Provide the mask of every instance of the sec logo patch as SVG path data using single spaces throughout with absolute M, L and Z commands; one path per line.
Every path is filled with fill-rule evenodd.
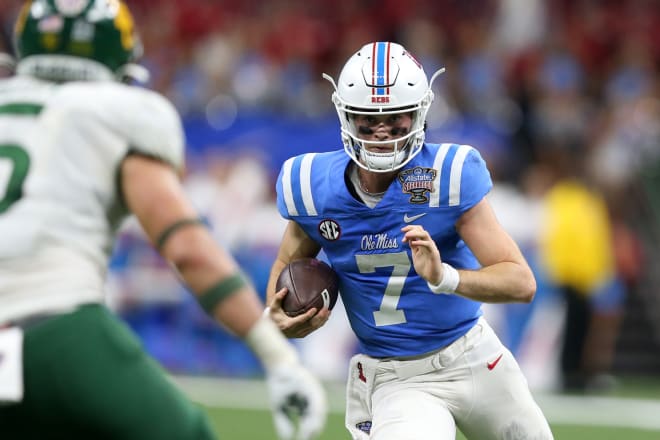
M 318 230 L 321 236 L 327 240 L 334 241 L 340 238 L 341 234 L 341 230 L 339 224 L 333 220 L 329 219 L 324 219 L 318 226 Z

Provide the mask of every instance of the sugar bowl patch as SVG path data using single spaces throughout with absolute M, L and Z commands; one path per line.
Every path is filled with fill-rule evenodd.
M 413 167 L 415 168 L 406 169 L 398 174 L 398 178 L 401 183 L 403 193 L 412 195 L 409 202 L 415 204 L 423 204 L 428 202 L 429 200 L 428 194 L 433 191 L 433 183 L 436 178 L 437 170 L 432 168 L 418 167 Z

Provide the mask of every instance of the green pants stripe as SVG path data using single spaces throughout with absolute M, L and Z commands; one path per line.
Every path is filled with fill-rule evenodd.
M 74 312 L 56 317 L 26 329 L 24 347 L 25 398 L 20 404 L 0 405 L 0 438 L 5 439 L 110 439 L 133 440 L 203 440 L 215 438 L 204 414 L 167 380 L 160 366 L 145 354 L 132 332 L 105 308 L 99 305 L 88 305 Z

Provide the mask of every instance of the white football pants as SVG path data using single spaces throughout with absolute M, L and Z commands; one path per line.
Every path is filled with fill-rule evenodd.
M 347 387 L 346 426 L 354 440 L 455 440 L 457 426 L 469 440 L 552 440 L 553 436 L 546 420 L 531 394 L 526 381 L 516 361 L 482 317 L 469 332 L 450 345 L 434 353 L 411 359 L 376 359 L 359 353 L 351 359 Z

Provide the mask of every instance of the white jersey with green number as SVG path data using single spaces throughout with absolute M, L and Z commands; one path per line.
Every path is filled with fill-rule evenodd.
M 0 323 L 34 314 L 71 310 L 81 303 L 103 302 L 103 289 L 108 262 L 117 228 L 128 212 L 122 202 L 119 181 L 120 164 L 125 156 L 132 151 L 159 158 L 180 169 L 183 163 L 183 133 L 179 117 L 171 104 L 158 94 L 147 90 L 111 82 L 70 83 L 58 85 L 20 76 L 0 81 Z

